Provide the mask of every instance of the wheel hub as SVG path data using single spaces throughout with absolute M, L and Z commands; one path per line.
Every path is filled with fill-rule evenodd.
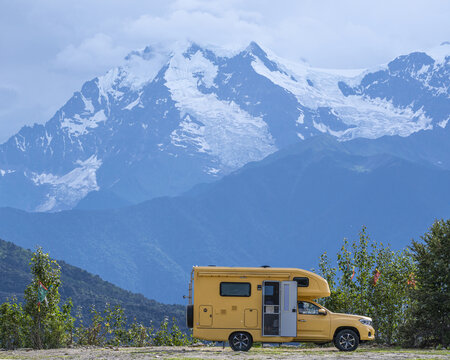
M 233 344 L 236 348 L 240 349 L 244 349 L 248 346 L 249 342 L 249 338 L 244 334 L 238 334 L 233 337 Z
M 350 334 L 345 334 L 340 337 L 340 341 L 339 342 L 342 347 L 346 349 L 350 349 L 350 348 L 354 347 L 355 343 L 355 338 Z

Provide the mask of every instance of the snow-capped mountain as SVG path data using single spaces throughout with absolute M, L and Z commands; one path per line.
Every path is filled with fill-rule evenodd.
M 154 50 L 150 47 L 129 54 L 122 65 L 86 83 L 46 124 L 23 128 L 0 147 L 0 206 L 9 206 L 35 211 L 55 211 L 71 208 L 88 195 L 103 193 L 120 203 L 134 203 L 158 196 L 178 194 L 201 182 L 212 181 L 253 161 L 258 161 L 278 150 L 317 134 L 328 133 L 344 141 L 359 137 L 376 138 L 386 135 L 408 136 L 419 131 L 446 127 L 450 116 L 449 75 L 450 45 L 446 43 L 431 53 L 418 52 L 396 58 L 390 63 L 371 70 L 329 70 L 312 68 L 304 64 L 285 60 L 263 50 L 255 42 L 240 52 L 216 51 L 191 43 L 166 52 Z

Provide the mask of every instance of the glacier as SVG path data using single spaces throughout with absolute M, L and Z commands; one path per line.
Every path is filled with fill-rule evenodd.
M 258 161 L 279 150 L 326 132 L 340 141 L 398 135 L 404 138 L 421 131 L 435 131 L 447 128 L 450 117 L 449 73 L 450 45 L 445 43 L 435 49 L 402 55 L 373 69 L 340 70 L 336 69 L 321 69 L 284 59 L 252 42 L 244 49 L 237 51 L 201 46 L 195 43 L 178 44 L 172 49 L 151 46 L 130 53 L 121 65 L 87 82 L 43 125 L 26 126 L 0 146 L 0 206 L 11 206 L 30 211 L 58 211 L 72 208 L 91 191 L 106 191 L 134 203 L 160 196 L 181 194 L 197 184 L 210 182 L 239 169 L 251 162 Z

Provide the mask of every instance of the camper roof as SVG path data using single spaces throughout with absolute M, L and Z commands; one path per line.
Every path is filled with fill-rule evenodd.
M 313 299 L 330 296 L 330 292 L 328 284 L 326 280 L 320 276 L 312 272 L 306 270 L 295 268 L 283 268 L 261 267 L 226 267 L 204 266 L 194 266 L 194 273 L 199 277 L 211 277 L 234 278 L 246 279 L 255 278 L 259 278 L 282 281 L 297 280 L 296 278 L 308 278 L 307 286 L 302 286 L 303 284 L 299 283 L 298 292 L 298 297 L 304 299 Z

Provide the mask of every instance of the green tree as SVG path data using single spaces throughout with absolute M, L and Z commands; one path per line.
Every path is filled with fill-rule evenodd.
M 320 258 L 319 268 L 322 276 L 329 282 L 331 297 L 321 299 L 321 303 L 332 311 L 371 316 L 373 319 L 374 327 L 377 332 L 377 341 L 390 344 L 398 342 L 400 338 L 399 326 L 405 321 L 405 314 L 409 300 L 409 289 L 408 280 L 414 269 L 414 266 L 411 255 L 407 250 L 395 252 L 382 244 L 370 240 L 365 227 L 363 227 L 357 241 L 349 242 L 346 238 L 337 256 L 337 266 L 332 266 L 328 257 L 327 253 L 323 253 Z M 375 281 L 375 273 L 379 273 L 379 278 Z
M 401 342 L 401 334 L 400 327 L 406 322 L 406 312 L 410 303 L 410 298 L 409 294 L 411 290 L 410 280 L 414 270 L 414 265 L 410 251 L 407 249 L 395 252 L 381 245 L 377 249 L 375 264 L 376 268 L 380 271 L 380 278 L 374 287 L 373 280 L 368 292 L 370 307 L 370 315 L 374 320 L 375 329 L 377 330 L 377 338 L 381 341 L 388 344 L 397 343 Z
M 31 342 L 31 346 L 36 349 L 60 347 L 67 343 L 67 321 L 72 322 L 70 314 L 71 307 L 70 303 L 64 307 L 64 313 L 59 308 L 60 297 L 59 293 L 60 279 L 60 267 L 55 260 L 50 259 L 48 253 L 44 253 L 40 247 L 33 253 L 30 264 L 32 276 L 32 281 L 27 287 L 25 291 L 25 304 L 24 308 L 25 316 L 29 316 L 30 320 L 27 327 L 26 331 Z M 40 298 L 40 292 L 44 287 L 48 290 L 45 299 Z
M 415 272 L 416 287 L 411 293 L 412 305 L 408 312 L 408 322 L 404 327 L 405 341 L 406 345 L 424 346 L 437 345 L 450 346 L 450 226 L 450 220 L 435 220 L 428 232 L 421 237 L 422 241 L 412 241 L 411 247 L 417 268 Z

